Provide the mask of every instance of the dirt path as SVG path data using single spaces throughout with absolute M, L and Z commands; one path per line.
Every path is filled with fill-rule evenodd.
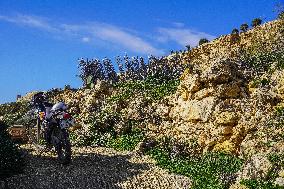
M 42 156 L 37 156 L 34 147 L 29 145 L 23 145 L 22 148 L 28 152 L 26 156 L 27 166 L 24 173 L 20 174 L 8 179 L 8 189 L 15 189 L 68 189 L 78 188 L 105 189 L 129 189 L 133 188 L 166 189 L 176 189 L 189 188 L 190 184 L 190 179 L 186 177 L 168 173 L 168 172 L 154 165 L 153 160 L 146 156 L 140 156 L 130 152 L 118 152 L 112 149 L 97 147 L 72 148 L 73 152 L 72 162 L 69 166 L 65 166 L 58 164 L 53 153 L 51 152 L 42 154 Z

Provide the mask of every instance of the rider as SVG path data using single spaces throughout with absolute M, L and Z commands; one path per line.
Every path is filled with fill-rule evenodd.
M 53 104 L 49 103 L 45 94 L 43 93 L 45 92 L 39 92 L 34 95 L 33 94 L 32 102 L 33 106 L 38 109 L 45 114 L 45 118 L 47 121 L 50 113 L 50 109 L 52 108 Z M 46 126 L 48 126 L 47 127 L 44 134 L 45 139 L 48 145 L 52 144 L 51 143 L 51 133 L 52 131 L 50 123 L 48 122 Z

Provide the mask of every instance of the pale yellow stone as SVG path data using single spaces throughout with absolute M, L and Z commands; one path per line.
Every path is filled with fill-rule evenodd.
M 232 125 L 236 124 L 238 120 L 238 116 L 237 116 L 236 112 L 231 112 L 225 111 L 227 112 L 223 112 L 219 114 L 216 118 L 216 122 L 217 124 L 228 125 Z
M 204 146 L 207 139 L 208 138 L 206 134 L 204 133 L 203 133 L 199 136 L 198 140 L 198 144 L 201 146 Z
M 249 188 L 245 186 L 240 184 L 241 183 L 238 183 L 231 185 L 229 189 L 249 189 Z
M 216 104 L 216 99 L 213 97 L 208 97 L 199 101 L 195 100 L 190 101 L 186 106 L 184 110 L 184 116 L 186 116 L 188 121 L 201 121 L 206 122 L 209 118 L 212 113 L 214 105 Z
M 187 101 L 189 98 L 189 94 L 186 90 L 182 92 L 181 96 L 184 101 Z
M 218 135 L 228 135 L 233 133 L 233 127 L 231 126 L 221 126 L 223 127 L 219 127 L 219 128 L 215 130 L 217 131 Z
M 213 94 L 214 90 L 213 88 L 207 88 L 203 89 L 199 91 L 194 94 L 194 99 L 198 100 L 211 96 Z
M 282 170 L 279 172 L 279 176 L 283 178 L 284 178 L 284 170 Z
M 184 72 L 180 77 L 180 79 L 181 81 L 185 79 L 187 75 L 191 73 L 191 70 L 188 68 L 186 68 Z
M 200 88 L 201 83 L 200 82 L 200 76 L 197 74 L 189 74 L 184 78 L 185 79 L 181 81 L 181 86 L 185 88 L 186 88 L 189 93 L 193 93 L 199 90 Z
M 232 153 L 235 152 L 235 144 L 228 140 L 225 141 L 221 143 L 219 143 L 215 145 L 213 150 L 216 151 L 224 152 L 228 153 Z

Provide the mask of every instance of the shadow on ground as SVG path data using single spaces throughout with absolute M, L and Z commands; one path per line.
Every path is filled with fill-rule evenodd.
M 73 157 L 72 158 L 72 164 L 65 166 L 61 165 L 57 162 L 56 158 L 31 155 L 29 152 L 26 156 L 27 164 L 24 173 L 16 175 L 10 178 L 8 178 L 4 188 L 13 189 L 39 189 L 43 188 L 54 189 L 90 188 L 99 189 L 117 189 L 121 188 L 118 184 L 124 181 L 130 179 L 144 170 L 148 170 L 149 168 L 148 164 L 138 164 L 129 162 L 130 156 L 124 155 L 109 156 L 93 153 L 82 153 Z

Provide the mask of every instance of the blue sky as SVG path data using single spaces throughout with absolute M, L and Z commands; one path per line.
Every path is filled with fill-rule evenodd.
M 233 28 L 237 28 L 244 22 L 250 23 L 253 18 L 260 17 L 266 22 L 275 19 L 277 14 L 273 11 L 277 3 L 284 0 L 170 0 L 75 0 L 0 0 L 0 90 L 0 103 L 14 101 L 17 94 L 23 95 L 29 91 L 38 90 L 45 90 L 55 87 L 64 87 L 67 83 L 74 87 L 81 87 L 81 81 L 76 77 L 77 71 L 77 59 L 82 57 L 89 58 L 101 58 L 106 57 L 113 58 L 117 55 L 124 55 L 125 51 L 130 56 L 134 55 L 145 56 L 150 54 L 159 55 L 166 55 L 172 50 L 182 50 L 187 43 L 195 47 L 199 39 L 205 37 L 209 39 L 213 39 L 221 35 L 230 33 Z

